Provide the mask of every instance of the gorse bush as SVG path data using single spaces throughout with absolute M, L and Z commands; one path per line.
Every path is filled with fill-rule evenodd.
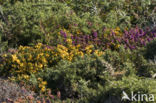
M 104 55 L 101 56 L 105 59 L 105 60 L 111 64 L 112 64 L 112 66 L 116 68 L 116 71 L 125 71 L 126 69 L 126 71 L 130 69 L 126 68 L 126 63 L 132 63 L 133 65 L 133 63 L 130 59 L 131 55 L 132 55 L 131 51 L 127 50 L 120 50 L 124 47 L 120 47 L 122 48 L 118 51 L 120 52 L 108 50 L 105 51 Z M 133 69 L 135 69 L 135 67 L 132 66 L 132 67 L 128 67 L 131 68 L 133 67 Z
M 31 73 L 35 73 L 40 70 L 45 66 L 47 65 L 47 59 L 46 59 L 49 54 L 44 55 L 44 52 L 40 49 L 41 45 L 39 44 L 35 47 L 37 48 L 25 47 L 21 47 L 23 46 L 19 47 L 19 48 L 17 52 L 13 54 L 4 54 L 3 56 L 4 58 L 3 63 L 3 67 L 5 71 L 8 75 L 8 72 L 10 72 L 10 74 L 14 74 L 14 75 L 26 73 L 25 74 Z M 29 52 L 32 51 L 34 52 Z M 10 69 L 11 68 L 13 69 Z
M 92 53 L 99 56 L 102 55 L 102 52 L 95 50 L 92 49 L 92 46 L 88 46 L 82 51 L 79 47 L 79 45 L 75 46 L 68 40 L 68 44 L 67 46 L 59 45 L 59 44 L 55 47 L 44 45 L 40 43 L 32 47 L 24 46 L 20 46 L 16 51 L 12 52 L 10 50 L 10 53 L 6 54 L 6 53 L 2 55 L 1 59 L 0 72 L 2 75 L 3 76 L 7 76 L 11 77 L 12 80 L 18 80 L 16 81 L 23 80 L 23 79 L 27 82 L 31 80 L 32 76 L 33 75 L 37 74 L 39 72 L 43 71 L 48 67 L 52 67 L 56 65 L 61 60 L 66 60 L 70 62 L 74 60 L 77 56 L 83 57 L 85 52 L 88 56 L 89 55 Z M 38 85 L 36 83 L 40 81 L 35 80 L 37 82 L 34 84 Z M 35 76 L 34 78 L 36 78 Z
M 52 15 L 53 15 L 53 11 L 55 11 L 55 5 L 59 6 L 59 2 L 58 5 L 53 3 L 52 1 L 50 4 L 51 5 L 43 8 L 39 6 L 36 6 L 40 4 L 33 4 L 29 2 L 27 3 L 16 2 L 15 4 L 11 6 L 12 5 L 8 3 L 4 4 L 4 10 L 3 8 L 4 16 L 7 19 L 4 21 L 4 25 L 5 27 L 3 31 L 2 29 L 3 39 L 4 40 L 8 40 L 10 45 L 14 45 L 12 46 L 19 45 L 26 45 L 30 44 L 35 43 L 38 41 L 45 42 L 45 33 L 43 29 L 42 31 L 42 25 L 41 27 L 42 21 L 43 21 L 47 19 Z M 44 15 L 47 14 L 49 15 Z
M 156 100 L 155 99 L 155 98 L 151 101 L 150 102 L 147 97 L 147 100 L 146 99 L 145 101 L 146 97 L 142 99 L 144 99 L 144 101 L 138 101 L 138 97 L 137 97 L 140 94 L 153 94 L 153 96 L 155 96 L 156 89 L 154 85 L 156 82 L 154 80 L 150 79 L 142 79 L 135 76 L 130 76 L 132 77 L 123 77 L 122 80 L 117 81 L 113 81 L 109 82 L 105 88 L 101 88 L 101 90 L 95 97 L 91 97 L 89 100 L 88 98 L 89 102 L 97 102 L 101 103 L 105 102 L 116 103 L 136 103 L 137 100 L 138 103 L 148 102 L 151 103 Z M 126 92 L 129 97 L 130 95 L 130 100 L 131 98 L 131 94 L 132 92 L 137 95 L 137 96 L 136 95 L 136 101 L 128 101 L 124 100 L 126 101 L 121 100 L 121 99 L 123 95 L 118 95 L 123 93 L 122 92 L 122 91 Z M 139 99 L 141 100 L 141 98 Z
M 104 86 L 108 78 L 109 80 L 109 75 L 113 75 L 115 69 L 108 63 L 103 59 L 99 57 L 95 56 L 89 56 L 85 55 L 84 57 L 80 57 L 76 59 L 72 62 L 66 61 L 63 60 L 58 63 L 58 65 L 57 65 L 52 68 L 48 68 L 44 74 L 44 72 L 39 74 L 43 79 L 44 77 L 46 81 L 47 79 L 48 85 L 49 83 L 48 87 L 55 91 L 57 90 L 57 89 L 61 91 L 62 95 L 62 98 L 80 98 L 87 97 L 91 95 L 97 90 L 99 86 Z
M 45 72 L 41 72 L 37 75 L 40 77 L 45 79 L 48 83 L 48 87 L 52 89 L 55 93 L 58 89 L 59 90 L 61 91 L 62 99 L 68 98 L 79 99 L 74 101 L 85 102 L 101 102 L 99 103 L 106 102 L 111 102 L 116 101 L 121 102 L 121 99 L 122 95 L 118 95 L 123 93 L 121 92 L 124 91 L 130 95 L 131 95 L 132 90 L 134 93 L 138 93 L 138 91 L 143 94 L 148 93 L 146 94 L 150 93 L 155 95 L 155 89 L 156 89 L 153 84 L 154 82 L 155 84 L 155 80 L 151 79 L 142 79 L 137 77 L 134 71 L 135 71 L 134 65 L 133 65 L 129 62 L 125 63 L 128 67 L 124 66 L 125 69 L 128 69 L 128 71 L 132 71 L 131 73 L 117 72 L 116 73 L 116 68 L 115 68 L 103 59 L 103 58 L 95 56 L 87 56 L 87 55 L 83 57 L 75 59 L 71 64 L 71 62 L 62 60 L 55 67 L 46 69 Z M 120 79 L 116 79 L 117 74 L 118 75 L 123 75 Z M 141 73 L 145 73 L 147 72 L 143 72 Z M 124 102 L 127 103 L 127 101 Z M 110 98 L 112 99 L 107 99 Z
M 155 69 L 156 67 L 155 63 L 155 59 L 150 60 L 146 60 L 144 56 L 144 52 L 146 52 L 146 49 L 142 49 L 134 51 L 133 52 L 128 49 L 124 49 L 124 48 L 125 47 L 121 46 L 118 51 L 105 50 L 104 54 L 101 57 L 103 58 L 114 67 L 116 68 L 115 71 L 116 72 L 115 75 L 124 76 L 126 76 L 136 74 L 138 76 L 149 77 L 153 77 L 155 74 L 156 73 Z
M 120 25 L 120 27 L 130 27 L 137 24 L 138 25 L 142 27 L 149 26 L 154 26 L 155 21 L 154 17 L 154 3 L 156 3 L 152 0 L 137 0 L 139 1 L 131 0 L 121 0 L 115 1 L 103 0 L 105 1 L 97 0 L 75 0 L 77 1 L 72 0 L 69 0 L 65 1 L 77 14 L 82 15 L 83 15 L 84 12 L 89 12 L 93 14 L 91 15 L 96 15 L 100 16 L 103 21 L 107 22 L 108 26 L 107 24 L 108 27 L 113 27 L 117 25 Z

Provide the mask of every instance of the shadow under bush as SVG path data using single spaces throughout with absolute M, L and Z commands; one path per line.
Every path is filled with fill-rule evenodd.
M 145 58 L 148 59 L 154 59 L 154 56 L 156 56 L 156 39 L 154 40 L 150 43 L 147 44 L 145 52 Z

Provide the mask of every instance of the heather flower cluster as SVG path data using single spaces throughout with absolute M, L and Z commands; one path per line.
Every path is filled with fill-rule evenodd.
M 65 40 L 64 44 L 65 42 L 66 44 L 67 34 L 69 39 L 70 38 L 72 40 L 72 44 L 74 45 L 78 45 L 78 44 L 82 45 L 82 48 L 84 48 L 88 45 L 93 45 L 104 50 L 110 48 L 117 49 L 121 46 L 119 45 L 124 45 L 125 48 L 128 49 L 126 48 L 132 49 L 130 50 L 136 49 L 140 47 L 145 47 L 147 43 L 148 43 L 155 39 L 156 38 L 156 34 L 155 29 L 153 30 L 144 30 L 137 27 L 129 30 L 124 29 L 126 30 L 121 31 L 119 27 L 115 28 L 117 29 L 105 29 L 102 34 L 98 33 L 98 31 L 92 31 L 92 33 L 87 35 L 83 34 L 85 35 L 74 34 L 70 34 L 68 30 L 68 32 L 61 30 L 60 33 L 64 39 Z
M 124 45 L 126 47 L 124 48 L 137 49 L 139 47 L 145 47 L 147 43 L 148 43 L 155 39 L 156 37 L 156 32 L 152 31 L 154 32 L 150 31 L 145 31 L 141 29 L 137 28 L 133 28 L 135 29 L 131 29 L 128 31 L 124 31 L 124 33 L 122 37 L 121 38 L 115 37 L 115 38 L 119 43 Z

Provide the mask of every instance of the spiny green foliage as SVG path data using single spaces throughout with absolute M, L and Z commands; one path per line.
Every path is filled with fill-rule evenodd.
M 121 101 L 122 93 L 122 91 L 125 91 L 130 97 L 131 95 L 132 90 L 134 93 L 138 93 L 139 90 L 140 93 L 147 94 L 145 93 L 149 94 L 153 94 L 155 97 L 156 93 L 156 89 L 154 85 L 156 84 L 156 81 L 153 79 L 142 79 L 135 76 L 129 76 L 127 77 L 123 77 L 122 80 L 115 81 L 111 81 L 104 87 L 106 88 L 101 88 L 101 91 L 94 97 L 90 97 L 89 102 L 97 102 L 101 103 L 108 102 L 112 103 L 113 102 L 118 103 L 122 102 L 123 103 L 128 103 L 130 102 L 128 101 Z M 136 103 L 136 101 L 131 101 L 130 103 Z M 139 101 L 138 101 L 137 103 L 143 103 Z
M 116 51 L 106 50 L 104 55 L 102 57 L 109 63 L 114 67 L 116 68 L 116 71 L 125 71 L 125 75 L 135 74 L 139 76 L 150 77 L 151 77 L 156 73 L 155 69 L 156 67 L 155 63 L 155 59 L 147 60 L 145 59 L 144 54 L 147 53 L 147 49 L 142 49 L 135 51 L 132 52 L 128 50 L 122 49 L 122 46 L 118 52 Z M 151 53 L 150 51 L 149 53 Z
M 40 76 L 43 76 L 49 83 L 49 87 L 53 90 L 57 90 L 57 88 L 62 91 L 63 98 L 70 97 L 78 98 L 87 97 L 92 94 L 92 92 L 96 91 L 97 88 L 98 90 L 98 85 L 105 85 L 105 83 L 109 77 L 108 76 L 108 75 L 113 74 L 114 68 L 104 60 L 100 58 L 95 56 L 91 57 L 86 55 L 82 58 L 77 58 L 73 63 L 66 61 L 62 61 L 58 63 L 55 67 L 47 69 L 47 73 L 41 73 Z
M 120 25 L 122 28 L 122 26 L 127 27 L 134 26 L 132 25 L 136 24 L 140 26 L 142 26 L 153 25 L 154 23 L 155 18 L 154 20 L 155 15 L 154 10 L 154 4 L 155 4 L 154 0 L 117 0 L 96 0 L 67 0 L 65 1 L 77 14 L 82 15 L 83 15 L 84 12 L 89 12 L 93 14 L 91 15 L 99 15 L 103 21 L 107 22 L 108 25 L 106 26 L 113 27 L 117 25 Z
M 49 4 L 51 5 L 46 7 L 36 6 L 40 4 L 38 4 L 26 3 L 17 2 L 13 5 L 12 5 L 8 3 L 4 4 L 3 7 L 4 16 L 6 19 L 3 24 L 5 24 L 1 26 L 4 26 L 2 32 L 3 36 L 3 40 L 7 40 L 9 41 L 9 45 L 14 45 L 12 46 L 21 45 L 26 45 L 34 43 L 38 40 L 40 41 L 44 41 L 45 40 L 45 36 L 44 29 L 43 31 L 41 25 L 42 21 L 43 21 L 47 19 L 52 15 L 54 15 L 53 12 L 54 11 L 55 11 L 55 5 L 62 7 L 59 3 L 56 4 L 53 2 Z M 53 8 L 54 10 L 52 10 Z
M 65 61 L 60 61 L 56 67 L 50 68 L 43 72 L 38 74 L 37 76 L 41 77 L 48 81 L 49 87 L 50 88 L 54 91 L 60 90 L 62 94 L 62 98 L 66 100 L 68 99 L 66 98 L 71 98 L 76 99 L 75 102 L 82 102 L 93 103 L 97 102 L 102 103 L 107 101 L 111 102 L 116 101 L 121 102 L 122 93 L 123 89 L 129 96 L 131 92 L 132 91 L 136 93 L 139 91 L 142 93 L 146 93 L 155 94 L 156 90 L 155 86 L 153 85 L 156 83 L 154 79 L 140 78 L 135 74 L 137 70 L 131 62 L 125 62 L 125 64 L 123 68 L 125 69 L 129 68 L 129 70 L 125 72 L 133 71 L 130 73 L 126 73 L 120 74 L 122 78 L 117 78 L 116 72 L 109 71 L 112 70 L 108 68 L 112 67 L 113 71 L 117 70 L 110 65 L 111 64 L 107 64 L 104 59 L 95 57 L 96 56 L 90 57 L 92 56 L 85 56 L 85 58 L 80 58 L 76 59 L 73 63 Z M 127 103 L 126 101 L 123 103 Z

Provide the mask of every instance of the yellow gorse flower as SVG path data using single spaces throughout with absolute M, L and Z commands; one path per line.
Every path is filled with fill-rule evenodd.
M 44 81 L 40 84 L 45 85 L 47 85 L 47 83 L 48 82 Z
M 100 56 L 104 54 L 104 52 L 97 50 L 96 51 L 95 49 L 94 54 Z
M 115 45 L 115 49 L 118 49 L 120 46 L 121 45 L 117 44 Z
M 40 43 L 38 43 L 35 47 L 39 49 L 40 47 L 41 49 L 42 44 Z
M 90 54 L 92 51 L 93 46 L 91 45 L 90 45 L 86 47 L 85 50 L 87 54 Z
M 66 40 L 68 44 L 72 44 L 72 40 L 70 39 L 68 39 Z
M 7 57 L 7 54 L 3 54 L 2 57 Z
M 12 54 L 12 58 L 14 62 L 15 61 L 18 59 L 15 53 L 13 56 Z
M 41 92 L 45 92 L 46 90 L 45 86 L 44 88 L 43 86 L 41 89 Z

